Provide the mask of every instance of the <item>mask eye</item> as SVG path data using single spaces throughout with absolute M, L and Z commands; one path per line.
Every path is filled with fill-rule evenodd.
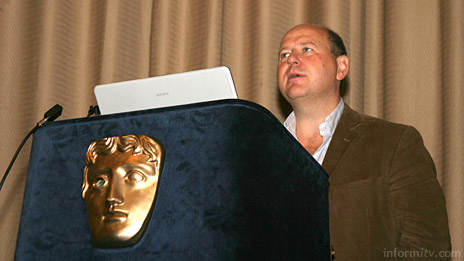
M 126 176 L 126 181 L 130 183 L 136 183 L 143 182 L 145 180 L 145 176 L 141 173 L 137 171 L 130 171 Z
M 99 177 L 94 178 L 92 183 L 93 187 L 97 189 L 101 189 L 107 184 L 107 180 L 103 177 L 99 176 Z

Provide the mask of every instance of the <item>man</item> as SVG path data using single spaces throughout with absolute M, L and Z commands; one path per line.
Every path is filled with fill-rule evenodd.
M 101 248 L 126 247 L 134 244 L 139 241 L 145 230 L 152 214 L 156 193 L 164 159 L 164 150 L 161 144 L 150 137 L 143 135 L 125 135 L 127 136 L 105 138 L 95 141 L 89 146 L 86 156 L 86 166 L 84 170 L 84 178 L 82 190 L 82 196 L 87 204 L 88 216 L 91 232 L 91 240 L 94 245 Z
M 345 104 L 340 95 L 340 83 L 348 74 L 349 62 L 343 42 L 339 36 L 330 30 L 319 26 L 303 24 L 290 29 L 282 38 L 279 55 L 278 74 L 278 85 L 282 94 L 294 110 L 284 124 L 287 128 L 330 175 L 329 198 L 330 235 L 335 260 L 377 260 L 387 258 L 422 257 L 426 254 L 436 254 L 440 251 L 450 250 L 450 242 L 448 224 L 444 195 L 437 181 L 435 166 L 423 143 L 421 136 L 413 127 L 391 123 L 386 121 L 358 114 Z

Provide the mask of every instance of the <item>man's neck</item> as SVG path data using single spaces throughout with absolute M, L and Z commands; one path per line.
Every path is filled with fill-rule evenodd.
M 294 109 L 296 124 L 296 134 L 297 138 L 304 147 L 312 154 L 316 151 L 318 147 L 322 144 L 323 140 L 322 136 L 320 134 L 319 126 L 324 122 L 325 118 L 329 116 L 337 107 L 340 101 L 340 97 L 339 96 L 335 103 L 335 100 L 323 102 L 307 104 L 298 106 L 294 105 Z
M 340 96 L 333 98 L 329 100 L 320 100 L 301 103 L 297 103 L 292 104 L 293 109 L 295 114 L 297 129 L 301 128 L 307 131 L 315 132 L 319 133 L 318 126 L 323 123 L 325 118 L 331 114 L 337 107 L 340 101 Z

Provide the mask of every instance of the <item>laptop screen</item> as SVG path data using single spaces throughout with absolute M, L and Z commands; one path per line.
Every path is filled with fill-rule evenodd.
M 103 84 L 96 86 L 94 91 L 99 108 L 102 115 L 125 112 L 180 105 L 225 99 L 234 99 L 238 98 L 231 74 L 230 70 L 224 66 L 179 73 L 134 80 L 115 83 Z

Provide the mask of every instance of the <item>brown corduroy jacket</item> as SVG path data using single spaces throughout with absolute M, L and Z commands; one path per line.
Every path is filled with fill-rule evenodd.
M 447 251 L 451 249 L 445 199 L 436 177 L 436 170 L 432 159 L 425 147 L 418 131 L 412 127 L 393 123 L 359 114 L 345 104 L 345 109 L 337 126 L 322 166 L 329 174 L 329 207 L 331 244 L 335 253 L 335 260 L 389 260 L 409 258 L 420 259 L 438 257 L 441 251 Z

